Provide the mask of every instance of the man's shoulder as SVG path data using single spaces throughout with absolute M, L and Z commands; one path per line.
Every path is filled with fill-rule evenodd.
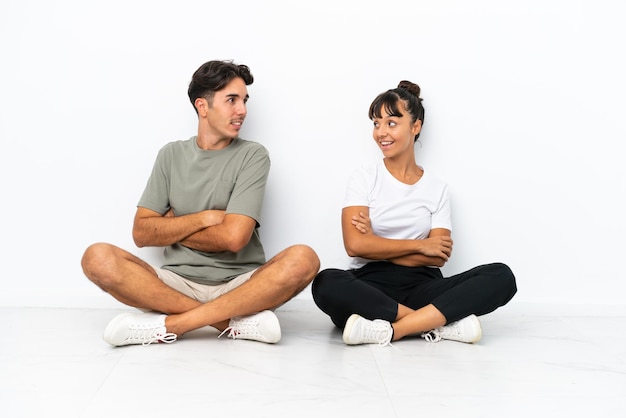
M 174 140 L 166 143 L 166 144 L 162 146 L 162 149 L 178 149 L 182 148 L 187 147 L 191 144 L 191 146 L 196 139 L 196 137 L 194 136 L 184 140 Z
M 269 158 L 269 152 L 265 146 L 258 142 L 254 141 L 247 140 L 240 138 L 236 138 L 233 149 L 235 152 L 239 152 L 249 156 L 255 155 L 256 156 L 263 156 Z
M 237 146 L 244 148 L 250 149 L 261 150 L 267 151 L 266 147 L 260 143 L 255 141 L 248 140 L 241 138 L 236 138 L 236 142 Z
M 182 150 L 189 148 L 191 143 L 195 140 L 195 136 L 185 140 L 175 140 L 168 142 L 161 146 L 160 150 L 160 154 L 170 154 Z

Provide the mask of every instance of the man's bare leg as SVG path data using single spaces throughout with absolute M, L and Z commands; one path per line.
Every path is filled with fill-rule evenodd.
M 248 315 L 265 310 L 276 308 L 291 299 L 299 293 L 312 281 L 319 269 L 320 263 L 317 255 L 310 247 L 303 245 L 295 245 L 282 251 L 257 270 L 247 282 L 212 301 L 205 303 L 185 312 L 168 316 L 165 323 L 168 332 L 181 335 L 192 330 L 211 325 L 221 330 L 226 329 L 229 319 L 234 317 Z
M 113 245 L 104 243 L 97 243 L 88 247 L 83 256 L 81 263 L 85 275 L 96 285 L 122 303 L 141 309 L 173 314 L 185 312 L 197 307 L 202 304 L 164 284 L 157 276 L 153 268 L 147 263 L 130 253 Z

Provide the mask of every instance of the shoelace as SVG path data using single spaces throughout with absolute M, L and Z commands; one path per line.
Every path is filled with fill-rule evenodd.
M 146 328 L 139 328 L 131 329 L 130 335 L 128 340 L 137 341 L 142 341 L 142 345 L 146 346 L 156 342 L 171 343 L 177 341 L 177 335 L 173 333 L 159 333 L 157 328 L 148 327 Z
M 236 320 L 234 325 L 226 328 L 218 337 L 219 338 L 228 332 L 227 338 L 237 339 L 241 335 L 252 336 L 256 336 L 260 337 L 261 335 L 258 329 L 258 322 L 254 320 Z
M 461 334 L 456 322 L 448 325 L 435 329 L 421 335 L 429 342 L 438 342 L 444 339 L 460 339 Z
M 388 346 L 393 348 L 397 348 L 395 346 L 391 344 L 391 340 L 387 341 L 382 341 L 377 344 L 379 347 L 383 347 Z
M 366 331 L 365 339 L 371 341 L 378 341 L 378 346 L 382 347 L 387 346 L 392 346 L 391 342 L 391 338 L 390 331 L 387 327 L 378 323 L 374 321 L 372 326 Z
M 143 342 L 142 345 L 145 346 L 149 345 L 156 342 L 171 343 L 175 342 L 177 339 L 177 334 L 171 333 L 167 333 L 163 334 L 157 334 L 153 336 L 149 339 Z
M 438 342 L 442 340 L 442 337 L 439 331 L 435 329 L 421 335 L 427 342 L 435 343 Z
M 237 333 L 237 332 L 234 327 L 228 327 L 218 335 L 218 338 L 222 337 L 224 334 L 228 332 L 227 338 L 228 337 L 232 338 L 234 339 Z

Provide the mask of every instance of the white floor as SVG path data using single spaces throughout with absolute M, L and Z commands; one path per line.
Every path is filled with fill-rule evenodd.
M 218 332 L 211 328 L 196 330 L 174 343 L 112 348 L 101 339 L 103 329 L 118 310 L 0 308 L 3 327 L 0 348 L 0 417 L 212 417 L 406 417 L 626 417 L 626 308 L 606 309 L 575 307 L 563 308 L 511 304 L 481 319 L 484 339 L 473 345 L 447 341 L 432 344 L 418 338 L 401 340 L 390 347 L 344 345 L 327 317 L 308 300 L 294 300 L 277 311 L 282 327 L 283 339 L 276 345 L 217 337 Z

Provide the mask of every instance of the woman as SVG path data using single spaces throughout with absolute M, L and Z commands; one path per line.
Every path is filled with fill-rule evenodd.
M 491 312 L 507 303 L 517 293 L 515 278 L 509 267 L 501 263 L 483 265 L 445 279 L 439 269 L 449 260 L 452 250 L 450 206 L 447 185 L 416 164 L 414 148 L 422 127 L 424 115 L 419 86 L 409 81 L 401 81 L 398 86 L 379 95 L 370 106 L 369 117 L 374 122 L 373 137 L 385 157 L 381 161 L 356 171 L 349 180 L 342 215 L 342 229 L 345 249 L 352 260 L 348 270 L 326 269 L 318 274 L 312 284 L 313 298 L 318 307 L 328 315 L 336 326 L 343 329 L 343 341 L 349 345 L 373 343 L 385 345 L 409 335 L 420 334 L 428 341 L 434 342 L 446 339 L 470 343 L 478 341 L 483 333 L 477 317 Z

